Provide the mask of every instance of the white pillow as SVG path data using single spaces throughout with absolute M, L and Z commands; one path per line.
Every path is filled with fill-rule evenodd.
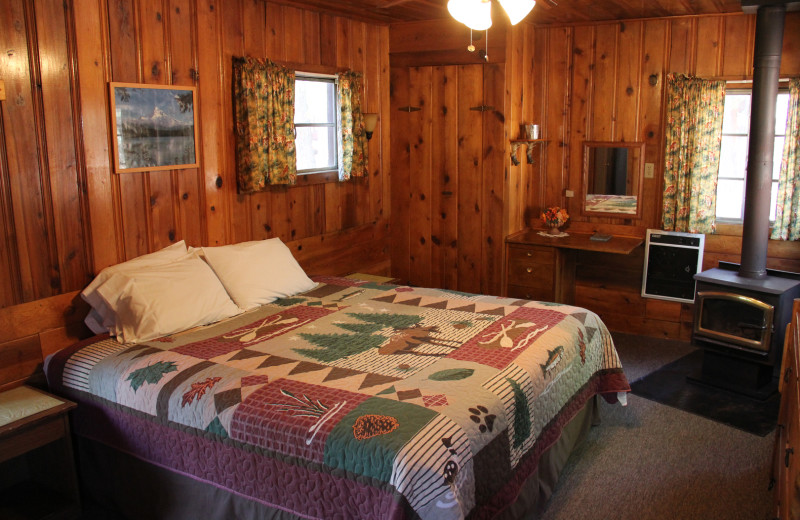
M 115 317 L 113 312 L 106 304 L 98 293 L 98 289 L 111 277 L 117 273 L 136 272 L 154 265 L 160 265 L 180 259 L 187 254 L 187 245 L 181 240 L 156 252 L 140 256 L 131 260 L 104 268 L 82 292 L 81 297 L 93 308 L 85 320 L 86 325 L 96 334 L 107 332 L 115 324 Z
M 184 258 L 170 263 L 150 266 L 145 270 L 134 272 L 119 272 L 112 275 L 98 290 L 99 295 L 116 314 L 116 323 L 111 331 L 122 343 L 136 343 L 176 333 L 197 326 L 215 322 L 242 312 L 232 301 L 210 267 L 194 253 L 189 253 Z
M 278 238 L 222 246 L 202 248 L 205 259 L 214 271 L 235 303 L 244 310 L 248 310 L 283 297 L 287 297 L 314 288 L 317 284 L 308 277 L 292 255 L 288 247 Z

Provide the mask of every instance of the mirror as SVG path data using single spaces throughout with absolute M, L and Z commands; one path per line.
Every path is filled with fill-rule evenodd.
M 583 200 L 583 215 L 640 217 L 641 211 L 640 201 L 642 194 L 641 173 L 643 169 L 644 153 L 644 143 L 608 142 L 584 142 Z

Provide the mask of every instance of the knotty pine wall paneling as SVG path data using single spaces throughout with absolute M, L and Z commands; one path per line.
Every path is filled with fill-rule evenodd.
M 461 65 L 457 68 L 459 77 L 459 89 L 456 108 L 458 149 L 457 167 L 459 172 L 458 183 L 458 205 L 459 209 L 457 217 L 458 233 L 458 290 L 469 292 L 480 292 L 481 280 L 485 274 L 481 268 L 481 248 L 483 241 L 481 188 L 483 168 L 483 137 L 481 132 L 484 113 L 471 108 L 485 105 L 483 93 L 483 66 Z
M 458 222 L 459 200 L 457 187 L 459 186 L 457 112 L 453 109 L 457 104 L 459 89 L 459 74 L 456 66 L 435 66 L 432 72 L 432 93 L 431 98 L 432 116 L 435 120 L 433 126 L 438 130 L 432 133 L 431 149 L 435 151 L 431 159 L 432 182 L 431 191 L 431 284 L 447 288 L 454 288 L 458 286 Z
M 544 123 L 543 116 L 547 101 L 541 94 L 542 90 L 550 90 L 542 83 L 548 80 L 534 55 L 533 49 L 540 49 L 547 44 L 540 31 L 536 33 L 534 26 L 524 23 L 520 23 L 509 31 L 508 58 L 506 65 L 506 88 L 508 92 L 506 114 L 507 123 L 506 127 L 509 139 L 526 138 L 522 124 L 539 124 L 541 136 L 546 142 L 533 146 L 533 164 L 528 164 L 524 148 L 520 148 L 517 155 L 520 165 L 514 165 L 508 162 L 506 166 L 508 180 L 505 187 L 506 229 L 509 234 L 525 229 L 533 221 L 538 221 L 538 214 L 534 210 L 533 200 L 543 201 L 534 208 L 542 207 L 545 199 L 545 169 L 549 155 L 560 153 L 564 141 L 555 137 L 561 129 L 548 129 Z
M 46 353 L 88 333 L 81 323 L 85 309 L 76 295 L 102 268 L 158 249 L 182 239 L 192 246 L 217 245 L 274 237 L 284 240 L 307 272 L 314 274 L 344 274 L 358 270 L 389 275 L 390 160 L 388 27 L 260 0 L 10 0 L 0 3 L 0 74 L 9 95 L 0 107 L 0 322 L 26 322 L 23 328 L 7 328 L 0 336 L 0 384 L 17 384 L 34 373 Z M 364 111 L 378 113 L 380 122 L 369 144 L 369 177 L 346 182 L 300 183 L 293 187 L 275 187 L 257 195 L 240 195 L 236 191 L 231 72 L 233 57 L 245 54 L 268 58 L 314 72 L 352 69 L 364 73 Z M 198 168 L 118 174 L 113 171 L 109 86 L 111 81 L 197 87 Z M 31 317 L 31 313 L 42 313 L 40 327 Z
M 549 140 L 538 165 L 511 166 L 511 178 L 530 179 L 531 189 L 517 192 L 524 199 L 510 203 L 537 216 L 543 207 L 556 204 L 566 205 L 571 216 L 568 229 L 644 237 L 647 228 L 660 228 L 664 149 L 664 84 L 666 73 L 677 72 L 727 80 L 751 80 L 755 15 L 736 14 L 575 24 L 532 28 L 534 45 L 524 47 L 519 63 L 533 62 L 533 103 L 529 107 L 523 103 L 521 118 L 542 124 L 543 137 Z M 641 298 L 642 255 L 625 258 L 609 258 L 583 253 L 578 258 L 576 303 L 598 311 L 612 330 L 689 339 L 692 306 Z M 655 178 L 645 180 L 642 218 L 585 217 L 580 214 L 584 140 L 644 141 L 646 162 L 655 163 Z M 704 268 L 715 267 L 720 260 L 739 262 L 741 249 L 741 226 L 718 225 L 718 233 L 705 237 Z M 800 13 L 787 14 L 781 69 L 782 78 L 800 74 L 800 29 Z M 800 243 L 769 241 L 768 267 L 799 272 L 800 268 Z M 575 191 L 575 198 L 564 197 L 565 190 Z M 511 85 L 512 100 L 518 102 L 513 92 L 520 87 Z M 516 171 L 525 168 L 532 170 L 524 174 Z M 605 273 L 599 279 L 595 272 Z
M 198 75 L 198 29 L 199 21 L 193 0 L 171 0 L 170 9 L 164 11 L 168 21 L 169 31 L 166 35 L 171 58 L 171 83 L 177 85 L 194 85 Z M 174 185 L 172 205 L 175 209 L 175 217 L 182 236 L 188 244 L 206 243 L 206 214 L 204 210 L 206 206 L 202 168 L 195 171 L 182 169 L 174 171 L 171 175 Z M 184 34 L 180 29 L 189 26 L 188 34 Z
M 414 113 L 417 117 L 412 118 L 409 125 L 403 129 L 412 136 L 409 151 L 409 160 L 411 167 L 409 179 L 410 189 L 410 198 L 409 213 L 411 234 L 409 242 L 410 266 L 410 280 L 414 280 L 415 285 L 426 287 L 431 285 L 432 213 L 431 203 L 433 182 L 431 169 L 432 165 L 433 108 L 431 103 L 432 91 L 432 77 L 433 71 L 431 67 L 414 67 L 409 70 L 409 87 L 414 106 L 423 109 Z
M 490 110 L 483 113 L 482 125 L 483 149 L 483 166 L 481 191 L 483 195 L 481 215 L 482 219 L 482 275 L 481 292 L 485 294 L 499 294 L 503 285 L 505 238 L 507 232 L 505 214 L 505 185 L 507 177 L 507 165 L 510 161 L 505 151 L 509 148 L 507 127 L 505 123 L 505 116 L 508 112 L 509 101 L 505 93 L 505 64 L 490 63 L 484 66 L 484 75 L 483 102 Z
M 219 71 L 223 66 L 222 39 L 223 24 L 216 0 L 195 0 L 195 13 L 197 21 L 197 58 L 198 68 L 196 72 L 200 86 L 197 103 L 198 110 L 205 116 L 198 121 L 200 126 L 198 147 L 203 150 L 201 166 L 202 174 L 200 180 L 205 203 L 203 210 L 205 216 L 204 243 L 214 246 L 232 243 L 230 228 L 231 216 L 230 204 L 231 188 L 223 182 L 223 172 L 228 169 L 226 162 L 226 148 L 227 140 L 219 138 L 228 134 L 229 128 L 226 124 L 227 109 L 223 101 L 225 94 L 231 87 L 225 83 L 225 76 Z
M 392 133 L 391 146 L 392 166 L 391 181 L 391 259 L 392 275 L 401 280 L 410 280 L 411 266 L 410 243 L 411 237 L 410 218 L 411 196 L 410 179 L 412 174 L 411 155 L 412 137 L 408 131 L 396 131 Z M 419 111 L 413 112 L 409 110 L 412 105 L 410 85 L 410 69 L 403 67 L 391 67 L 390 126 L 395 129 L 410 128 L 413 122 L 420 116 Z M 413 171 L 418 175 L 421 171 Z
M 77 107 L 72 96 L 75 78 L 71 63 L 74 53 L 71 43 L 75 36 L 70 5 L 57 0 L 9 0 L 0 6 L 0 45 L 4 49 L 0 61 L 0 76 L 5 82 L 8 97 L 0 105 L 1 126 L 0 135 L 0 185 L 2 189 L 0 200 L 0 275 L 3 279 L 0 294 L 0 307 L 42 298 L 81 287 L 87 282 L 88 251 L 86 247 L 85 202 L 82 196 L 83 167 L 76 151 L 79 138 Z
M 667 59 L 663 51 L 666 46 L 669 30 L 668 22 L 664 20 L 649 20 L 644 22 L 639 86 L 639 111 L 638 124 L 640 130 L 638 134 L 645 143 L 645 163 L 664 164 L 664 144 L 662 101 L 665 64 Z M 651 227 L 656 227 L 661 217 L 660 199 L 663 183 L 644 179 L 643 194 L 642 221 Z
M 430 286 L 477 293 L 499 294 L 502 283 L 503 240 L 505 236 L 506 152 L 508 148 L 505 113 L 507 101 L 504 64 L 487 64 L 405 67 L 392 67 L 391 107 L 394 136 L 392 143 L 392 267 L 394 276 L 419 286 Z
M 388 28 L 261 0 L 89 0 L 78 2 L 10 0 L 0 7 L 0 41 L 6 51 L 0 61 L 0 71 L 9 96 L 2 104 L 2 131 L 0 145 L 0 268 L 4 281 L 0 290 L 0 308 L 82 288 L 103 267 L 147 253 L 182 239 L 193 245 L 215 245 L 273 237 L 289 242 L 364 226 L 380 226 L 379 221 L 388 219 L 389 101 Z M 364 111 L 380 113 L 387 124 L 379 125 L 369 145 L 369 177 L 344 183 L 300 183 L 294 187 L 276 187 L 254 196 L 236 193 L 231 74 L 232 57 L 246 54 L 292 64 L 298 69 L 355 70 L 365 74 Z M 109 81 L 197 87 L 198 129 L 198 168 L 116 174 L 112 170 Z M 382 267 L 388 270 L 388 254 Z

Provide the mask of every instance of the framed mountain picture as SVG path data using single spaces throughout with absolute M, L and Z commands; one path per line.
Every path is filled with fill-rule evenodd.
M 114 133 L 113 146 L 114 150 L 115 172 L 120 173 L 189 168 L 198 166 L 196 145 L 197 141 L 197 131 L 195 103 L 196 87 L 138 84 L 110 82 L 110 91 L 112 127 Z

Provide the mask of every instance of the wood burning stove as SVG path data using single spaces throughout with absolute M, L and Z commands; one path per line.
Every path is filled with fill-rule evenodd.
M 762 354 L 769 354 L 773 328 L 774 306 L 752 297 L 726 291 L 698 291 L 695 302 L 698 307 L 693 333 L 697 337 L 714 344 Z
M 792 300 L 800 296 L 800 274 L 770 270 L 764 279 L 754 279 L 741 276 L 738 272 L 738 265 L 721 262 L 720 267 L 694 275 L 697 282 L 693 334 L 693 343 L 705 350 L 701 374 L 694 377 L 694 381 L 718 387 L 760 399 L 766 399 L 776 391 L 786 325 L 790 320 Z
M 770 190 L 773 167 L 775 113 L 786 6 L 755 2 L 757 10 L 753 68 L 753 88 L 746 181 L 742 243 L 741 266 L 721 262 L 719 267 L 695 275 L 697 286 L 696 299 L 705 294 L 700 304 L 695 300 L 695 321 L 693 342 L 704 349 L 702 372 L 697 381 L 763 399 L 776 392 L 786 325 L 791 314 L 792 299 L 800 297 L 800 274 L 765 269 L 769 236 Z M 769 321 L 770 307 L 773 317 Z

